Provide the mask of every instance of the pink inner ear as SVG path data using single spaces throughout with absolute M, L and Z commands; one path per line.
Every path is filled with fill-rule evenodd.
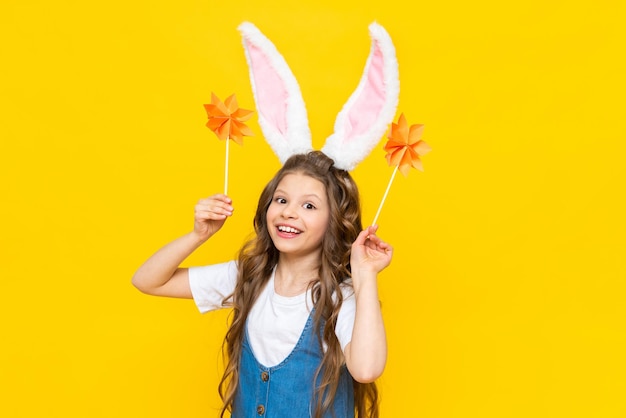
M 366 76 L 366 82 L 363 89 L 348 113 L 346 130 L 344 138 L 347 143 L 355 137 L 365 132 L 370 128 L 372 123 L 376 120 L 385 102 L 385 89 L 383 75 L 383 53 L 376 42 Z
M 284 82 L 277 73 L 271 62 L 261 49 L 252 44 L 248 44 L 248 50 L 251 63 L 250 64 L 251 70 L 253 74 L 255 84 L 256 98 L 258 110 L 270 125 L 284 135 L 286 135 L 287 129 L 286 115 L 288 94 Z

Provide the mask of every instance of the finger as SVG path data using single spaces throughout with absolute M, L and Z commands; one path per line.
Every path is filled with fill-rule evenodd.
M 378 225 L 371 225 L 364 229 L 368 232 L 367 240 L 368 239 L 369 239 L 371 235 L 373 235 L 377 232 L 378 228 Z
M 208 221 L 219 220 L 223 220 L 232 215 L 227 214 L 223 214 L 211 212 L 207 212 L 205 213 L 201 213 L 196 215 L 196 220 L 199 221 Z
M 232 206 L 225 204 L 218 203 L 220 204 L 204 204 L 206 205 L 199 204 L 194 207 L 195 211 L 199 213 L 206 212 L 219 213 L 223 213 L 227 212 L 232 213 L 234 209 Z
M 199 201 L 197 205 L 195 206 L 195 210 L 199 212 L 213 212 L 222 214 L 226 214 L 231 215 L 234 209 L 231 204 L 221 200 L 206 199 Z
M 383 242 L 377 235 L 373 234 L 370 233 L 367 237 L 367 239 L 370 245 L 374 247 L 377 247 Z
M 369 229 L 367 228 L 360 232 L 355 241 L 356 244 L 361 245 L 365 245 L 366 242 L 370 237 Z
M 224 219 L 224 217 L 232 216 L 232 211 L 221 209 L 216 209 L 212 210 L 196 210 L 196 218 L 201 219 Z
M 392 246 L 384 242 L 380 242 L 382 243 L 379 243 L 378 248 L 382 251 L 386 253 L 392 253 L 393 251 L 393 250 Z
M 217 194 L 212 196 L 214 197 L 212 198 L 216 198 L 214 199 L 219 200 L 227 204 L 231 204 L 232 203 L 232 199 L 228 196 L 224 194 Z
M 227 217 L 232 216 L 232 212 L 224 209 L 219 208 L 215 208 L 207 210 L 200 208 L 196 208 L 195 215 L 196 219 L 201 220 L 219 220 L 224 219 Z
M 202 199 L 198 201 L 199 206 L 200 205 L 210 205 L 215 204 L 232 205 L 232 198 L 231 200 L 228 196 L 221 194 L 217 194 L 219 195 L 214 195 L 207 198 Z
M 374 235 L 370 235 L 366 245 L 373 250 L 379 252 L 387 254 L 391 254 L 393 250 L 391 245 L 381 240 L 378 236 Z

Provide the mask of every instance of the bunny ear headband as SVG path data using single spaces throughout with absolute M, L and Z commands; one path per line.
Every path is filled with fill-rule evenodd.
M 393 43 L 384 28 L 375 22 L 368 26 L 373 44 L 360 83 L 336 118 L 334 131 L 327 139 L 321 151 L 334 160 L 335 167 L 349 171 L 355 168 L 373 149 L 385 133 L 389 124 L 393 120 L 398 102 L 399 89 L 398 66 Z M 259 124 L 267 141 L 282 164 L 292 155 L 312 151 L 311 135 L 305 106 L 298 83 L 286 62 L 271 41 L 260 32 L 253 24 L 246 22 L 239 26 L 250 71 L 251 82 L 258 113 Z

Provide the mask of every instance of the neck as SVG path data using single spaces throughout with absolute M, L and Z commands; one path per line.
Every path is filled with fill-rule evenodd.
M 288 257 L 280 256 L 276 269 L 274 283 L 276 293 L 283 296 L 295 296 L 306 291 L 310 283 L 318 278 L 319 260 L 305 260 L 299 259 L 295 260 Z

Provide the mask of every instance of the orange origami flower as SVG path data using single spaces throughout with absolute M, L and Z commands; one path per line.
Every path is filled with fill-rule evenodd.
M 420 124 L 413 125 L 409 128 L 406 120 L 403 114 L 401 114 L 397 124 L 392 123 L 391 131 L 388 137 L 389 141 L 385 145 L 383 150 L 387 151 L 386 157 L 388 164 L 397 166 L 404 176 L 407 176 L 411 166 L 423 172 L 423 166 L 420 157 L 428 153 L 432 149 L 427 143 L 421 140 L 421 137 L 424 129 L 424 125 Z
M 243 146 L 243 136 L 253 136 L 253 132 L 243 122 L 248 120 L 252 115 L 253 111 L 239 108 L 234 94 L 228 97 L 224 103 L 212 92 L 211 104 L 204 104 L 208 117 L 208 121 L 206 125 L 211 130 L 222 140 L 231 139 Z

